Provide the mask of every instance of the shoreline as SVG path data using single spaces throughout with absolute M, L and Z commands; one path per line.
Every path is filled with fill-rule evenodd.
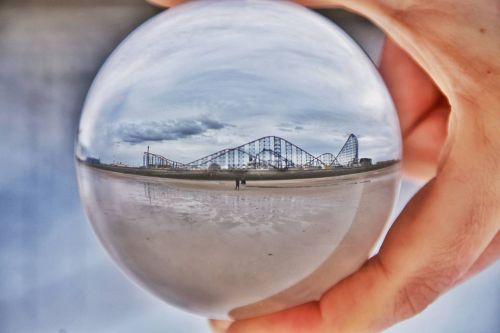
M 237 193 L 242 192 L 251 192 L 261 190 L 284 190 L 292 188 L 316 188 L 334 186 L 349 183 L 357 184 L 360 183 L 368 183 L 377 178 L 392 174 L 397 171 L 399 167 L 399 162 L 385 167 L 351 173 L 325 177 L 293 178 L 283 179 L 269 179 L 247 180 L 247 185 L 242 185 L 238 191 L 234 190 L 234 179 L 228 180 L 200 179 L 193 179 L 162 177 L 153 177 L 139 174 L 119 172 L 105 168 L 98 168 L 90 166 L 85 163 L 81 163 L 77 167 L 83 167 L 107 174 L 112 177 L 124 179 L 132 179 L 150 184 L 167 184 L 187 189 L 209 190 L 211 191 L 215 190 L 228 191 Z
M 115 166 L 104 164 L 92 164 L 77 159 L 77 163 L 93 168 L 123 174 L 128 174 L 149 177 L 187 180 L 210 181 L 235 181 L 236 178 L 244 179 L 248 181 L 292 180 L 314 179 L 321 178 L 329 178 L 356 174 L 385 169 L 400 164 L 400 161 L 387 161 L 374 165 L 349 168 L 340 168 L 327 170 L 323 169 L 295 170 L 218 170 L 214 171 L 210 170 L 195 170 L 191 171 L 185 170 L 172 171 L 167 169 L 148 169 L 140 167 L 131 167 Z

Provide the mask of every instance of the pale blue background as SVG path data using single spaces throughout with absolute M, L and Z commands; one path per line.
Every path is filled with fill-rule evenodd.
M 98 243 L 87 222 L 79 202 L 73 163 L 73 140 L 84 96 L 99 66 L 111 50 L 130 30 L 156 11 L 140 0 L 81 0 L 2 0 L 0 4 L 0 154 L 0 273 L 0 333 L 47 332 L 65 333 L 82 332 L 185 332 L 189 333 L 208 332 L 204 319 L 172 308 L 132 284 L 115 266 Z M 448 293 L 419 316 L 395 327 L 389 332 L 480 332 L 491 333 L 500 331 L 500 264 Z M 375 58 L 382 35 L 363 21 L 338 12 L 333 15 L 360 41 Z M 406 184 L 403 189 L 403 202 L 414 190 L 414 186 Z

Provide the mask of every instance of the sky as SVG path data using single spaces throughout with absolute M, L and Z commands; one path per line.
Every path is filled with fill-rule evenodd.
M 242 1 L 216 0 L 189 3 L 158 15 L 131 34 L 114 52 L 100 71 L 87 98 L 80 126 L 78 150 L 85 155 L 100 158 L 102 162 L 122 162 L 132 166 L 142 164 L 142 153 L 150 146 L 151 151 L 184 164 L 226 148 L 232 148 L 267 135 L 280 136 L 314 155 L 339 152 L 351 132 L 359 138 L 360 157 L 369 157 L 376 161 L 400 158 L 400 137 L 397 119 L 392 102 L 375 68 L 365 54 L 342 30 L 318 15 L 301 7 L 277 1 L 246 0 Z

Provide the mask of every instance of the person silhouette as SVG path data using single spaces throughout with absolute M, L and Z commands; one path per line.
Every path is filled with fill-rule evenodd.
M 240 188 L 240 179 L 238 178 L 236 178 L 235 183 L 236 183 L 235 188 L 235 190 L 239 190 Z

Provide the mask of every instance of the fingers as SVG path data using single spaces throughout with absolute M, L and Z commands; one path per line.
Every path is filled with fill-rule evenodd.
M 209 326 L 213 333 L 223 333 L 227 332 L 228 328 L 230 327 L 231 323 L 230 321 L 216 320 L 209 320 Z
M 287 310 L 273 314 L 252 319 L 238 321 L 232 324 L 229 328 L 228 333 L 275 333 L 290 332 L 299 333 L 322 332 L 325 328 L 322 326 L 323 324 L 318 303 L 314 302 L 315 303 L 309 303 Z
M 457 281 L 457 285 L 463 282 L 482 271 L 500 259 L 500 233 L 497 233 L 494 239 L 488 246 L 486 249 L 463 276 Z
M 390 38 L 386 38 L 382 52 L 380 67 L 381 74 L 390 92 L 399 113 L 400 123 L 403 136 L 408 135 L 413 129 L 425 113 L 429 112 L 443 96 L 432 80 L 418 64 Z
M 403 171 L 405 175 L 411 178 L 421 180 L 427 180 L 433 178 L 436 174 L 441 155 L 441 153 L 447 137 L 448 120 L 450 112 L 449 105 L 445 102 L 444 104 L 436 105 L 432 110 L 425 114 L 414 127 L 403 139 Z
M 308 0 L 299 0 L 294 2 L 300 3 L 306 6 L 318 8 L 332 7 L 334 1 L 329 0 L 331 1 L 325 0 L 327 1 L 315 0 L 312 1 Z M 162 7 L 171 7 L 173 6 L 188 1 L 186 0 L 145 0 L 148 2 L 154 5 Z
M 450 107 L 446 99 L 431 79 L 412 58 L 389 38 L 387 38 L 383 49 L 380 67 L 381 73 L 394 101 L 398 113 L 403 139 L 403 169 L 405 174 L 413 178 L 427 180 L 435 176 L 441 151 L 447 135 L 447 130 Z
M 148 2 L 156 6 L 163 7 L 171 7 L 178 4 L 179 4 L 187 1 L 185 0 L 145 0 Z

